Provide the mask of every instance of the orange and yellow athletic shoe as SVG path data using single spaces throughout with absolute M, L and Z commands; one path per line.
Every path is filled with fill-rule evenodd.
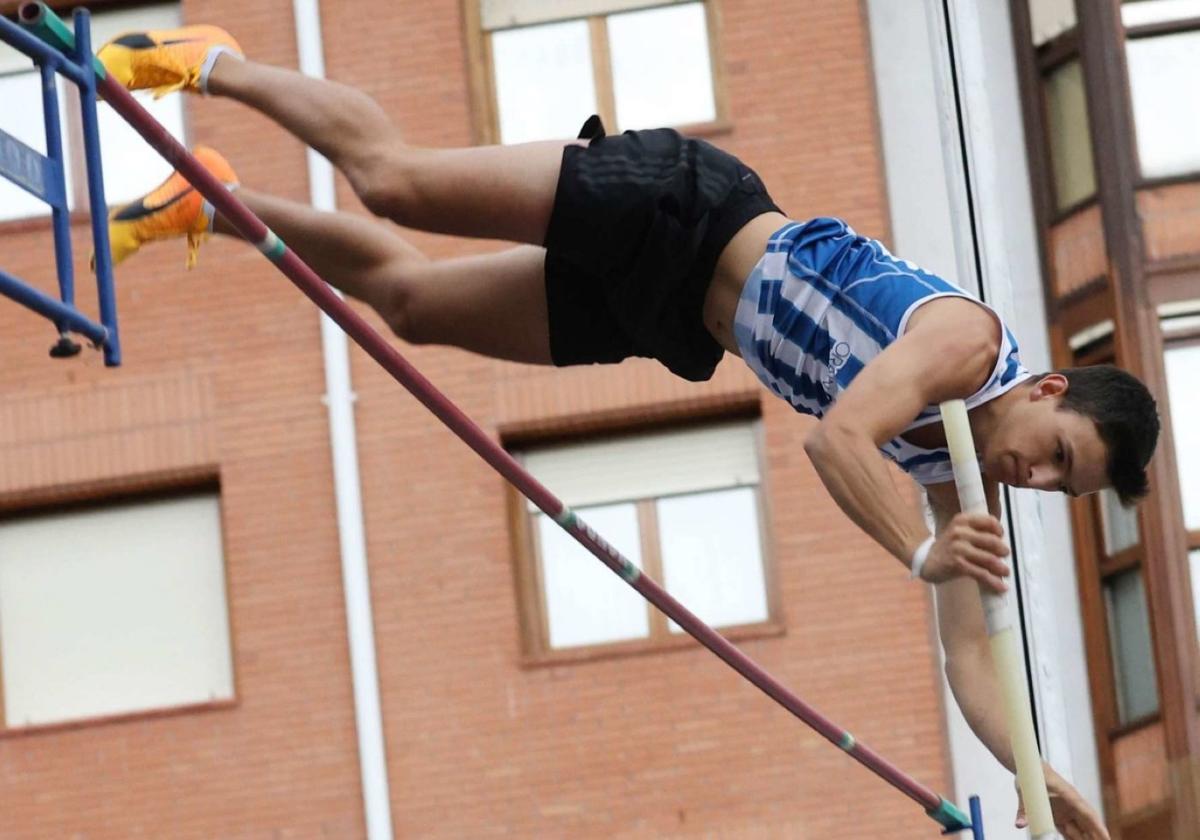
M 243 53 L 237 42 L 224 29 L 209 25 L 194 25 L 169 30 L 127 32 L 106 43 L 96 55 L 112 77 L 129 90 L 152 89 L 156 98 L 177 90 L 205 93 L 208 75 L 219 53 L 226 52 L 242 57 Z
M 210 235 L 214 211 L 199 192 L 178 172 L 173 172 L 163 183 L 143 197 L 111 211 L 109 215 L 109 234 L 114 266 L 139 250 L 142 245 L 151 241 L 186 236 L 188 241 L 187 267 L 192 268 L 196 264 L 199 245 Z M 212 148 L 197 145 L 192 154 L 229 189 L 238 186 L 237 176 L 226 160 Z

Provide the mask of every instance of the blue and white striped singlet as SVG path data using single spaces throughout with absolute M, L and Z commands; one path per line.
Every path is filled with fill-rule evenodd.
M 842 220 L 817 217 L 803 224 L 790 223 L 771 237 L 765 253 L 745 283 L 735 317 L 734 334 L 743 359 L 766 386 L 800 412 L 822 417 L 864 367 L 902 334 L 910 316 L 921 305 L 938 297 L 957 296 L 980 302 L 955 285 L 889 253 L 882 243 L 859 235 Z M 898 436 L 881 447 L 881 452 L 924 486 L 954 479 L 947 449 L 929 450 L 917 447 Z M 965 401 L 969 409 L 998 397 L 1031 376 L 1021 363 L 1015 338 L 992 309 L 988 307 L 1002 327 L 1003 343 L 989 380 Z M 907 431 L 941 420 L 937 405 L 929 405 L 906 427 Z

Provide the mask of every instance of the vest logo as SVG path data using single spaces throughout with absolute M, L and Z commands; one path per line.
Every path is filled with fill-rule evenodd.
M 834 397 L 839 389 L 836 377 L 841 368 L 845 366 L 851 355 L 849 344 L 845 340 L 834 343 L 830 350 L 827 363 L 827 369 L 821 380 L 822 386 L 829 396 Z

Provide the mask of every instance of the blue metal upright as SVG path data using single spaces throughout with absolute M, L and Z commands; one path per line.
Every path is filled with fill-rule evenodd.
M 83 335 L 103 351 L 106 366 L 119 366 L 121 359 L 113 280 L 112 260 L 107 228 L 107 207 L 104 193 L 96 100 L 96 75 L 105 72 L 91 53 L 89 12 L 82 8 L 74 12 L 75 47 L 73 55 L 66 56 L 5 18 L 0 16 L 0 40 L 31 58 L 39 69 L 42 91 L 43 118 L 47 154 L 42 154 L 0 129 L 0 174 L 50 206 L 59 292 L 59 299 L 49 296 L 13 275 L 0 271 L 0 293 L 53 321 L 60 338 L 51 350 L 51 356 L 74 356 L 80 348 L 68 335 L 72 332 Z M 63 151 L 62 134 L 56 79 L 60 74 L 79 87 L 83 140 L 99 306 L 99 324 L 76 309 L 67 187 L 68 167 Z
M 982 817 L 982 809 L 980 796 L 970 796 L 969 803 L 970 815 L 973 834 L 973 840 L 985 840 Z

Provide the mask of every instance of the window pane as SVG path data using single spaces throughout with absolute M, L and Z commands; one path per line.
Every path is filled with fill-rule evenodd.
M 1127 548 L 1137 544 L 1139 540 L 1139 529 L 1136 509 L 1129 509 L 1121 505 L 1118 495 L 1110 487 L 1100 491 L 1099 498 L 1106 554 L 1112 556 Z
M 1168 349 L 1165 354 L 1165 365 L 1178 472 L 1186 527 L 1190 530 L 1200 530 L 1200 439 L 1194 430 L 1200 429 L 1200 346 L 1193 345 Z
M 171 173 L 172 167 L 142 139 L 140 135 L 107 105 L 101 103 L 98 108 L 103 176 L 106 201 L 110 206 L 128 202 L 150 191 Z M 183 95 L 174 95 L 155 100 L 149 91 L 139 91 L 133 95 L 177 140 L 184 141 Z
M 515 143 L 544 139 L 564 139 L 574 137 L 586 118 L 597 110 L 587 21 L 579 20 L 494 32 L 491 38 L 501 143 Z
M 1156 712 L 1158 707 L 1155 667 L 1144 587 L 1140 570 L 1135 569 L 1112 576 L 1105 581 L 1104 590 L 1109 626 L 1111 652 L 1117 691 L 1119 722 L 1126 723 Z
M 110 205 L 126 202 L 152 189 L 171 171 L 171 167 L 156 153 L 107 105 L 98 102 L 102 161 L 106 198 Z M 0 127 L 39 151 L 45 151 L 39 78 L 28 58 L 0 44 L 0 73 L 19 71 L 16 75 L 0 75 L 0 101 L 6 106 L 0 110 Z M 93 15 L 91 26 L 93 45 L 97 47 L 114 36 L 132 29 L 165 29 L 181 24 L 178 2 L 103 12 Z M 0 179 L 0 220 L 48 214 L 47 206 L 4 179 Z M 171 96 L 155 101 L 149 92 L 139 92 L 134 95 L 177 139 L 183 139 L 183 96 Z M 77 121 L 79 102 L 74 85 L 59 80 L 59 103 L 63 111 L 64 155 L 82 156 L 82 148 L 72 150 L 67 112 L 71 113 L 72 125 Z M 68 200 L 72 207 L 80 203 L 73 200 L 71 174 L 68 170 L 67 184 Z M 73 28 L 73 19 L 67 19 L 68 26 Z
M 132 503 L 0 522 L 0 662 L 3 668 L 5 715 L 8 726 L 39 724 L 194 703 L 233 697 L 233 682 L 218 499 L 211 494 L 163 501 Z
M 36 70 L 0 76 L 0 128 L 17 139 L 44 155 L 46 150 L 40 75 Z M 49 205 L 4 178 L 0 177 L 0 221 L 50 214 Z M 60 117 L 63 127 L 63 155 L 69 160 L 71 147 L 64 105 L 64 85 L 59 81 L 58 88 Z M 68 204 L 73 202 L 68 168 L 67 186 Z
M 1124 0 L 1121 9 L 1122 20 L 1126 28 L 1146 24 L 1200 17 L 1200 0 Z
M 1144 177 L 1162 177 L 1200 170 L 1200 98 L 1197 94 L 1197 81 L 1200 77 L 1200 30 L 1163 36 L 1128 40 L 1126 46 L 1133 111 L 1141 170 Z
M 717 627 L 754 623 L 768 620 L 768 609 L 760 540 L 760 529 L 756 497 L 754 488 L 738 488 L 662 499 L 657 502 L 658 522 L 665 584 L 668 591 L 709 625 Z M 673 621 L 669 623 L 673 632 L 682 632 Z
M 1075 26 L 1076 22 L 1076 13 L 1074 0 L 1028 0 L 1034 46 L 1040 45 Z
M 35 68 L 33 62 L 28 56 L 4 42 L 0 42 L 0 76 L 31 71 Z
M 1096 188 L 1087 109 L 1081 64 L 1076 60 L 1068 63 L 1052 72 L 1046 79 L 1046 90 L 1049 142 L 1058 209 L 1064 209 L 1092 195 Z
M 140 196 L 154 188 L 172 171 L 172 167 L 105 103 L 99 103 L 98 114 L 101 136 L 102 165 L 106 198 L 108 205 L 123 204 Z M 165 3 L 107 11 L 92 16 L 91 30 L 94 47 L 130 30 L 160 30 L 180 26 L 182 22 L 179 3 Z M 182 95 L 170 95 L 155 101 L 150 91 L 138 91 L 133 96 L 177 139 L 184 143 L 184 104 L 186 97 Z
M 645 637 L 649 633 L 648 606 L 637 592 L 548 517 L 539 512 L 535 517 L 541 552 L 545 603 L 549 628 L 550 648 L 559 648 L 602 643 Z M 636 506 L 631 503 L 577 509 L 582 519 L 640 568 L 642 564 Z
M 607 19 L 618 127 L 625 130 L 706 122 L 716 118 L 706 14 L 703 2 L 612 15 Z

